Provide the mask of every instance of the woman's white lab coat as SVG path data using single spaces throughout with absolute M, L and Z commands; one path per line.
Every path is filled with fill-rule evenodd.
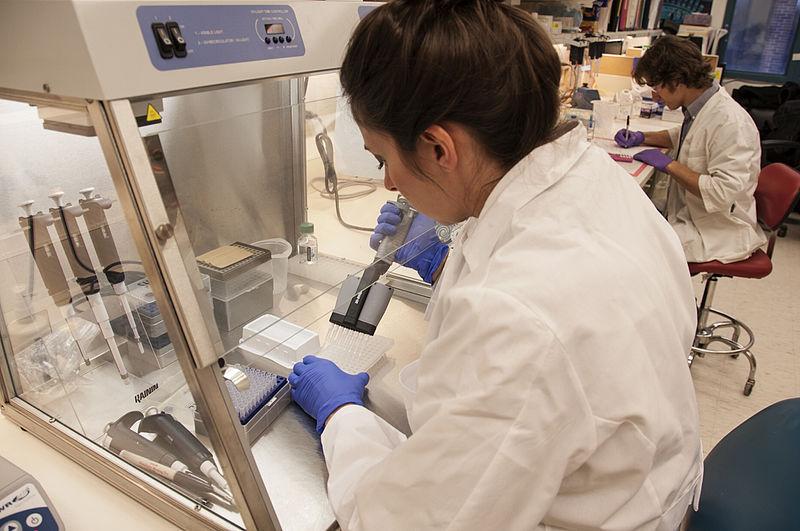
M 439 529 L 676 529 L 699 485 L 702 467 L 697 408 L 686 359 L 695 329 L 695 306 L 685 259 L 675 234 L 635 183 L 605 152 L 589 144 L 580 125 L 555 141 L 533 151 L 501 180 L 487 201 L 479 218 L 467 221 L 448 260 L 434 297 L 427 344 L 421 354 L 416 393 L 408 413 L 413 436 L 407 438 L 367 409 L 352 405 L 343 407 L 330 420 L 321 438 L 329 471 L 328 494 L 336 516 L 343 529 L 410 530 Z
M 673 181 L 668 192 L 667 217 L 680 238 L 689 263 L 716 260 L 727 263 L 744 259 L 766 243 L 766 239 L 756 220 L 756 206 L 753 196 L 759 174 L 761 153 L 759 132 L 748 113 L 728 95 L 724 88 L 720 88 L 699 111 L 682 145 L 677 160 L 700 174 L 699 184 L 701 197 L 692 194 Z M 674 147 L 679 145 L 680 129 L 673 129 L 670 134 Z

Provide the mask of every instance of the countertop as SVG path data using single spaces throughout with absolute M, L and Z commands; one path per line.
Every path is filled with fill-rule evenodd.
M 67 530 L 75 531 L 109 529 L 116 531 L 170 531 L 179 529 L 167 521 L 38 439 L 23 430 L 4 416 L 0 415 L 0 455 L 36 478 L 52 501 Z

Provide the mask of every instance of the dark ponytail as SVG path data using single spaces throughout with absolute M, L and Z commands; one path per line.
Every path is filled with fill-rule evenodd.
M 536 147 L 548 141 L 556 124 L 559 110 L 560 63 L 549 37 L 527 12 L 494 0 L 393 0 L 368 14 L 353 33 L 341 70 L 341 82 L 358 123 L 389 134 L 403 151 L 412 154 L 420 136 L 431 124 L 453 122 L 468 128 L 490 157 L 508 170 Z

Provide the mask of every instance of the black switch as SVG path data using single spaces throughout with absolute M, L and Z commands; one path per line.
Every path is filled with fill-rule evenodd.
M 174 45 L 169 33 L 164 24 L 156 22 L 151 25 L 161 57 L 164 59 L 172 58 L 174 54 Z
M 173 21 L 166 24 L 166 28 L 174 44 L 174 53 L 176 57 L 186 57 L 187 53 L 186 48 L 186 42 L 182 35 L 180 28 L 178 23 Z

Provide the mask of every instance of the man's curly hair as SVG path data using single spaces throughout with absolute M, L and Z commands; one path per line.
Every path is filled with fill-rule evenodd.
M 679 83 L 691 88 L 708 88 L 713 83 L 712 70 L 712 65 L 705 61 L 698 47 L 689 40 L 670 35 L 666 35 L 657 39 L 641 58 L 635 68 L 633 76 L 637 83 L 650 86 L 664 85 L 673 90 Z

